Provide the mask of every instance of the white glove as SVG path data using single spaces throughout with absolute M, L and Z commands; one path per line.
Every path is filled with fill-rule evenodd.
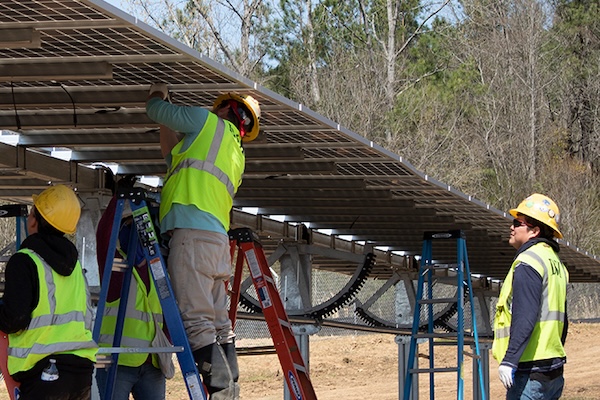
M 505 365 L 500 365 L 499 368 L 498 373 L 499 371 L 499 377 L 504 386 L 507 390 L 512 387 L 514 378 L 515 370 L 515 368 Z
M 162 98 L 163 100 L 167 99 L 168 95 L 169 94 L 167 85 L 163 83 L 153 83 L 150 88 L 149 92 L 149 96 L 156 92 L 160 92 L 162 94 Z

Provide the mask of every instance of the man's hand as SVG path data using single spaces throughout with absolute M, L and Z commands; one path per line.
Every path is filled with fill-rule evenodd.
M 514 378 L 515 370 L 515 368 L 505 365 L 500 365 L 499 370 L 499 377 L 504 386 L 507 390 L 512 387 Z
M 150 88 L 148 95 L 148 98 L 154 97 L 158 97 L 154 94 L 160 94 L 162 99 L 166 100 L 169 94 L 167 85 L 163 83 L 153 83 Z

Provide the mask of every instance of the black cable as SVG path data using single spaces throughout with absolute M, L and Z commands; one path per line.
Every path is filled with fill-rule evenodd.
M 14 90 L 14 86 L 12 80 L 11 82 L 11 90 L 13 105 L 15 113 L 16 123 L 17 126 L 17 130 L 21 130 L 21 124 L 16 105 L 15 95 Z
M 65 92 L 69 97 L 72 103 L 73 109 L 73 119 L 74 127 L 77 127 L 77 117 L 75 103 L 73 98 L 67 90 L 61 83 L 60 86 Z

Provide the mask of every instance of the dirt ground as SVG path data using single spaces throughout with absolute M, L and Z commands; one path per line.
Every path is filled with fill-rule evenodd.
M 401 398 L 398 394 L 397 352 L 398 348 L 394 341 L 394 335 L 376 335 L 310 338 L 310 375 L 318 400 L 361 400 L 366 398 L 377 400 L 396 400 Z M 571 324 L 566 347 L 568 360 L 565 370 L 566 385 L 562 400 L 600 400 L 600 382 L 597 367 L 600 356 L 600 346 L 595 342 L 600 333 L 600 324 Z M 239 356 L 241 393 L 241 400 L 283 400 L 283 379 L 277 355 Z M 456 400 L 456 373 L 437 374 L 435 392 L 435 400 Z M 179 373 L 167 383 L 167 400 L 184 400 L 189 398 Z M 490 400 L 504 399 L 504 390 L 497 376 L 497 362 L 490 357 Z M 436 352 L 436 367 L 447 361 L 449 367 L 455 359 L 455 352 L 441 346 Z M 471 358 L 465 357 L 465 399 L 472 399 L 472 381 Z M 420 375 L 420 399 L 429 399 L 429 383 L 426 375 Z M 6 393 L 0 390 L 0 400 L 8 400 Z M 241 340 L 237 345 L 246 346 L 251 345 Z M 422 345 L 419 351 L 426 352 L 426 346 Z
M 398 375 L 397 370 L 398 348 L 393 335 L 344 336 L 343 337 L 311 338 L 310 345 L 311 358 L 310 363 L 310 375 L 318 400 L 360 400 L 364 399 L 389 400 L 398 400 Z M 595 342 L 600 333 L 600 325 L 590 324 L 571 324 L 566 347 L 568 360 L 565 370 L 565 388 L 562 399 L 567 400 L 600 400 L 600 380 L 596 366 L 600 357 L 600 346 Z M 239 357 L 240 370 L 241 400 L 283 400 L 283 379 L 277 355 L 261 355 Z M 435 400 L 456 400 L 456 373 L 437 374 L 435 396 Z M 505 391 L 498 378 L 497 371 L 498 363 L 490 356 L 490 400 L 504 399 Z M 472 360 L 465 356 L 465 399 L 472 399 Z M 448 348 L 442 347 L 436 350 L 438 365 L 448 361 L 448 367 L 456 358 L 456 353 Z M 175 378 L 168 383 L 168 399 L 179 400 L 187 399 L 187 395 L 176 388 Z M 429 383 L 426 375 L 420 375 L 420 399 L 429 399 Z M 426 346 L 422 345 L 419 352 L 427 352 Z M 247 346 L 242 340 L 238 345 Z

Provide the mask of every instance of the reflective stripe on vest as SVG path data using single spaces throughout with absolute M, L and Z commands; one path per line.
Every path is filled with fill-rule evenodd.
M 538 272 L 542 278 L 542 295 L 539 316 L 531 336 L 537 340 L 530 340 L 520 360 L 521 362 L 547 359 L 555 357 L 564 357 L 565 353 L 561 341 L 561 334 L 564 326 L 565 316 L 566 286 L 568 282 L 568 272 L 565 266 L 561 263 L 553 249 L 546 243 L 538 243 L 517 256 L 506 277 L 499 296 L 494 323 L 494 339 L 492 350 L 493 357 L 501 363 L 508 348 L 510 337 L 510 330 L 512 315 L 512 286 L 515 267 L 522 262 L 528 264 Z
M 239 132 L 231 122 L 218 118 L 214 113 L 210 113 L 202 130 L 186 150 L 182 151 L 183 141 L 179 142 L 171 152 L 171 161 L 172 165 L 168 167 L 167 175 L 161 195 L 160 220 L 170 211 L 173 204 L 192 205 L 205 212 L 209 213 L 218 219 L 226 231 L 229 230 L 230 214 L 234 196 L 241 182 L 245 161 Z
M 97 345 L 92 339 L 90 310 L 88 307 L 90 303 L 89 294 L 81 266 L 78 261 L 70 276 L 62 276 L 56 273 L 41 257 L 31 250 L 21 248 L 20 253 L 27 254 L 35 263 L 39 279 L 39 299 L 38 304 L 32 313 L 32 319 L 27 329 L 17 333 L 9 334 L 8 361 L 9 372 L 13 374 L 31 369 L 38 362 L 49 355 L 58 353 L 71 354 L 88 359 L 94 362 L 97 351 Z
M 143 348 L 151 347 L 151 343 L 155 335 L 154 319 L 162 329 L 163 322 L 162 309 L 152 279 L 150 281 L 150 291 L 146 295 L 146 287 L 137 271 L 134 268 L 129 289 L 128 300 L 126 308 L 120 347 Z M 101 347 L 111 347 L 113 344 L 120 299 L 106 303 L 105 311 L 100 332 L 99 343 Z M 134 367 L 142 365 L 148 357 L 148 353 L 124 353 L 119 355 L 118 364 L 123 366 Z M 156 355 L 152 354 L 153 364 L 158 367 Z
M 214 161 L 205 160 L 207 161 L 197 160 L 185 159 L 173 170 L 172 174 L 176 174 L 180 170 L 184 168 L 191 168 L 207 172 L 214 176 L 222 183 L 227 187 L 227 191 L 232 199 L 235 195 L 235 189 L 233 184 L 229 178 L 224 172 L 214 165 Z
M 234 186 L 227 174 L 215 165 L 221 144 L 224 138 L 225 124 L 223 120 L 219 118 L 217 124 L 211 144 L 205 160 L 191 159 L 185 159 L 176 165 L 172 166 L 167 173 L 165 180 L 178 172 L 183 168 L 194 168 L 201 171 L 205 171 L 215 176 L 222 183 L 227 187 L 232 198 L 235 195 Z

